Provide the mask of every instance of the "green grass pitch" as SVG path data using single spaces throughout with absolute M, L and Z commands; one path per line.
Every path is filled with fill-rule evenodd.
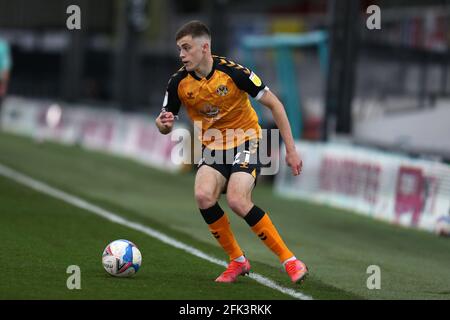
M 165 244 L 142 233 L 111 222 L 0 176 L 0 236 L 3 270 L 0 274 L 0 299 L 292 299 L 291 297 L 257 283 L 248 277 L 241 277 L 237 283 L 227 285 L 217 284 L 213 281 L 223 268 Z M 260 183 L 254 193 L 254 202 L 269 212 L 280 233 L 294 253 L 307 263 L 311 270 L 309 278 L 300 286 L 291 284 L 274 256 L 251 231 L 246 223 L 234 215 L 222 200 L 221 205 L 229 214 L 232 226 L 239 243 L 252 263 L 252 270 L 272 279 L 282 286 L 295 289 L 316 299 L 450 299 L 450 241 L 425 232 L 397 227 L 345 211 L 301 201 L 283 199 L 273 194 L 271 186 Z M 50 143 L 36 144 L 31 139 L 0 133 L 0 163 L 122 216 L 132 221 L 147 225 L 219 259 L 226 260 L 225 255 L 208 231 L 193 198 L 193 173 L 169 174 L 149 168 L 129 160 L 100 153 Z M 114 278 L 105 273 L 101 264 L 101 253 L 108 242 L 121 238 L 129 239 L 137 244 L 143 255 L 142 268 L 135 277 L 127 279 Z M 381 269 L 381 290 L 369 290 L 366 286 L 368 265 L 378 265 Z M 77 264 L 81 269 L 81 290 L 68 290 L 66 267 Z

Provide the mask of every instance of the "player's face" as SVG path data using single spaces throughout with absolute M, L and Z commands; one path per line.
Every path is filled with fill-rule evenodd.
M 198 39 L 194 39 L 189 35 L 182 38 L 177 41 L 177 45 L 179 52 L 179 56 L 185 67 L 187 71 L 192 71 L 196 69 L 202 61 L 205 55 L 205 49 L 203 43 Z

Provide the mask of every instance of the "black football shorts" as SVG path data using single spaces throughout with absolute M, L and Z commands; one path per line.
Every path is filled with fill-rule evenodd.
M 242 144 L 234 148 L 225 150 L 211 150 L 204 146 L 202 148 L 202 158 L 198 164 L 198 168 L 204 165 L 210 166 L 221 173 L 228 181 L 232 173 L 237 172 L 247 172 L 255 178 L 255 185 L 261 170 L 261 164 L 259 154 L 259 141 L 255 139 L 256 140 L 248 140 Z M 222 193 L 226 193 L 226 189 Z

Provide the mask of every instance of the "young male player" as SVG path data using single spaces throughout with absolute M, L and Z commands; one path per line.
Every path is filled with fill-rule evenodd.
M 256 113 L 250 103 L 248 94 L 270 109 L 286 146 L 286 161 L 295 176 L 301 173 L 302 162 L 296 151 L 289 123 L 283 105 L 254 72 L 224 57 L 212 56 L 211 51 L 211 39 L 209 28 L 199 21 L 191 21 L 180 28 L 176 35 L 176 41 L 183 67 L 171 77 L 168 84 L 162 111 L 155 121 L 159 131 L 164 134 L 170 133 L 182 103 L 185 107 L 189 116 L 194 123 L 201 126 L 203 150 L 203 158 L 199 165 L 195 181 L 195 197 L 201 213 L 211 232 L 229 256 L 230 262 L 227 268 L 215 281 L 220 282 L 234 282 L 239 275 L 249 274 L 250 263 L 233 235 L 228 218 L 218 203 L 221 193 L 226 193 L 227 201 L 230 208 L 247 222 L 252 230 L 279 259 L 293 282 L 301 282 L 309 272 L 306 265 L 289 250 L 272 223 L 267 212 L 252 203 L 251 194 L 261 167 L 258 155 L 258 142 L 261 132 Z

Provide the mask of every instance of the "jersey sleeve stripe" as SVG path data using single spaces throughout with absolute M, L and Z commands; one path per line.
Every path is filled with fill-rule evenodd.
M 265 86 L 256 96 L 255 98 L 256 100 L 260 100 L 265 92 L 268 91 L 269 91 L 269 87 Z

